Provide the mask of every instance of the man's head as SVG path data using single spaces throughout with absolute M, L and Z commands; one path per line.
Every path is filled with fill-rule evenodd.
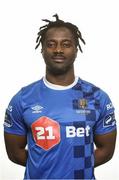
M 36 45 L 35 49 L 37 49 L 40 44 L 40 42 L 43 47 L 43 42 L 44 42 L 47 31 L 51 28 L 55 27 L 59 28 L 57 27 L 64 27 L 68 28 L 71 32 L 74 38 L 76 47 L 80 47 L 79 48 L 82 53 L 82 49 L 80 43 L 80 39 L 84 45 L 85 43 L 85 42 L 80 31 L 77 26 L 73 24 L 68 22 L 64 22 L 62 19 L 61 21 L 56 13 L 55 15 L 52 16 L 55 17 L 56 17 L 56 21 L 52 21 L 45 19 L 42 20 L 46 22 L 49 23 L 41 27 L 40 28 L 38 34 L 38 36 L 36 40 L 37 45 Z
M 58 16 L 56 15 L 55 14 L 56 20 L 55 22 L 52 22 L 48 20 L 43 20 L 49 22 L 49 24 L 45 26 L 41 27 L 39 33 L 38 32 L 37 45 L 36 47 L 37 49 L 41 42 L 42 48 L 41 52 L 46 64 L 46 72 L 56 75 L 66 74 L 68 72 L 72 72 L 75 59 L 77 55 L 78 48 L 78 46 L 81 52 L 83 52 L 79 43 L 79 38 L 85 45 L 85 41 L 82 38 L 82 36 L 80 32 L 76 26 L 70 23 L 59 20 Z

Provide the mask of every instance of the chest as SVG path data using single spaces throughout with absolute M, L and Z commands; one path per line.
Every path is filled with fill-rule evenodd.
M 76 93 L 71 91 L 72 92 L 64 93 L 47 93 L 43 92 L 39 97 L 35 98 L 36 99 L 35 102 L 31 103 L 27 102 L 25 106 L 23 116 L 25 123 L 28 128 L 30 128 L 32 124 L 42 117 L 47 117 L 59 123 L 63 126 L 64 125 L 71 125 L 76 122 L 83 123 L 84 121 L 86 125 L 94 126 L 99 116 L 99 110 L 96 106 L 95 103 L 95 99 L 84 99 L 81 95 L 80 93 Z

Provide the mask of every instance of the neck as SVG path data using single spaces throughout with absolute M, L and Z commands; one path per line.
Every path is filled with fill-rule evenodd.
M 51 73 L 46 69 L 46 77 L 47 81 L 48 81 L 53 84 L 64 86 L 67 86 L 73 83 L 75 79 L 74 70 L 74 69 L 70 71 L 66 72 L 68 73 L 58 75 L 54 75 Z

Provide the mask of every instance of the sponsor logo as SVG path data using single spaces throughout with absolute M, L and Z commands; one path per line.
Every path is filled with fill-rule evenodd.
M 45 116 L 43 116 L 37 120 L 33 123 L 31 127 L 33 136 L 36 143 L 36 145 L 37 145 L 45 150 L 48 150 L 54 147 L 55 146 L 60 143 L 60 126 L 58 122 L 53 120 L 53 119 L 50 118 Z
M 8 111 L 12 112 L 13 107 L 10 105 L 9 105 L 7 109 Z
M 60 125 L 58 122 L 48 117 L 44 116 L 42 116 L 34 122 L 31 126 L 33 137 L 36 144 L 38 146 L 47 151 L 48 150 L 59 144 L 61 140 Z M 72 138 L 79 137 L 77 138 L 89 137 L 90 135 L 90 131 L 91 129 L 89 125 L 88 125 L 84 127 L 80 126 L 81 127 L 70 126 L 66 126 L 65 129 L 66 134 L 65 135 L 67 139 Z
M 4 126 L 8 127 L 12 127 L 13 124 L 11 116 L 9 112 L 7 111 L 9 110 L 6 110 L 4 124 Z
M 110 103 L 106 105 L 107 110 L 109 110 L 113 108 L 113 104 L 111 103 Z
M 88 124 L 85 128 L 83 127 L 79 127 L 77 128 L 73 126 L 66 126 L 66 137 L 70 138 L 75 137 L 82 137 L 87 136 L 88 138 L 90 131 L 90 127 Z
M 103 124 L 104 127 L 108 127 L 113 126 L 116 124 L 114 113 L 111 113 L 105 117 Z
M 43 107 L 39 105 L 36 105 L 30 108 L 33 110 L 32 113 L 41 113 L 43 108 Z

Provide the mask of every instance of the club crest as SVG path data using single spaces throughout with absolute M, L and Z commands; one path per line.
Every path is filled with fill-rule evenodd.
M 79 102 L 79 106 L 81 109 L 85 109 L 87 106 L 87 100 L 85 99 L 80 99 Z

